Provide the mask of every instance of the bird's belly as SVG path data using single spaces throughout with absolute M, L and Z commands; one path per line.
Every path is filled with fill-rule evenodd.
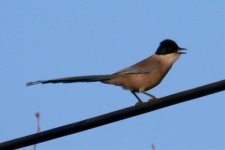
M 146 91 L 154 87 L 160 83 L 163 77 L 161 73 L 161 75 L 157 73 L 153 73 L 149 74 L 118 74 L 115 78 L 105 81 L 105 83 L 112 84 L 119 86 L 121 86 L 126 89 L 128 89 L 132 91 L 136 91 L 141 92 Z

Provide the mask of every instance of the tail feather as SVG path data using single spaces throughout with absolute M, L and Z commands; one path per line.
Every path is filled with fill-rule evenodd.
M 27 83 L 26 86 L 31 86 L 36 84 L 40 84 L 55 83 L 65 83 L 80 82 L 91 82 L 104 81 L 110 79 L 114 78 L 113 77 L 113 75 L 90 75 L 88 76 L 82 76 L 70 77 L 62 78 L 47 80 L 42 80 L 30 82 Z

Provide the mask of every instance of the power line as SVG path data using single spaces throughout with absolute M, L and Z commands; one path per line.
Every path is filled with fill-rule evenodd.
M 220 81 L 192 89 L 181 92 L 164 97 L 157 99 L 157 101 L 149 102 L 144 103 L 139 105 L 129 107 L 105 114 L 95 117 L 91 118 L 81 121 L 66 125 L 48 130 L 39 133 L 33 134 L 15 139 L 8 141 L 0 143 L 0 150 L 7 150 L 16 149 L 28 146 L 39 143 L 58 138 L 64 136 L 80 132 L 87 130 L 114 122 L 132 117 L 152 111 L 172 105 L 187 101 L 204 96 L 225 90 L 225 79 Z

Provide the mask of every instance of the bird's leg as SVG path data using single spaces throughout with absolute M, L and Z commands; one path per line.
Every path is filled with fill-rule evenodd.
M 131 91 L 132 94 L 137 98 L 138 102 L 137 101 L 136 105 L 144 102 L 139 98 L 135 92 L 136 91 Z
M 152 98 L 151 99 L 151 100 L 148 101 L 154 101 L 158 99 L 153 95 L 146 92 L 141 92 L 144 94 Z
M 141 92 L 144 94 L 152 98 L 153 99 L 157 99 L 155 96 L 146 92 Z

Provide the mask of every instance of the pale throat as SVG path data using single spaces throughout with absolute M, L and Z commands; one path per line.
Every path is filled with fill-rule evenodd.
M 163 61 L 169 64 L 173 64 L 177 59 L 178 61 L 178 57 L 179 58 L 181 54 L 177 53 L 172 53 L 170 54 L 162 55 L 158 55 L 159 58 Z

